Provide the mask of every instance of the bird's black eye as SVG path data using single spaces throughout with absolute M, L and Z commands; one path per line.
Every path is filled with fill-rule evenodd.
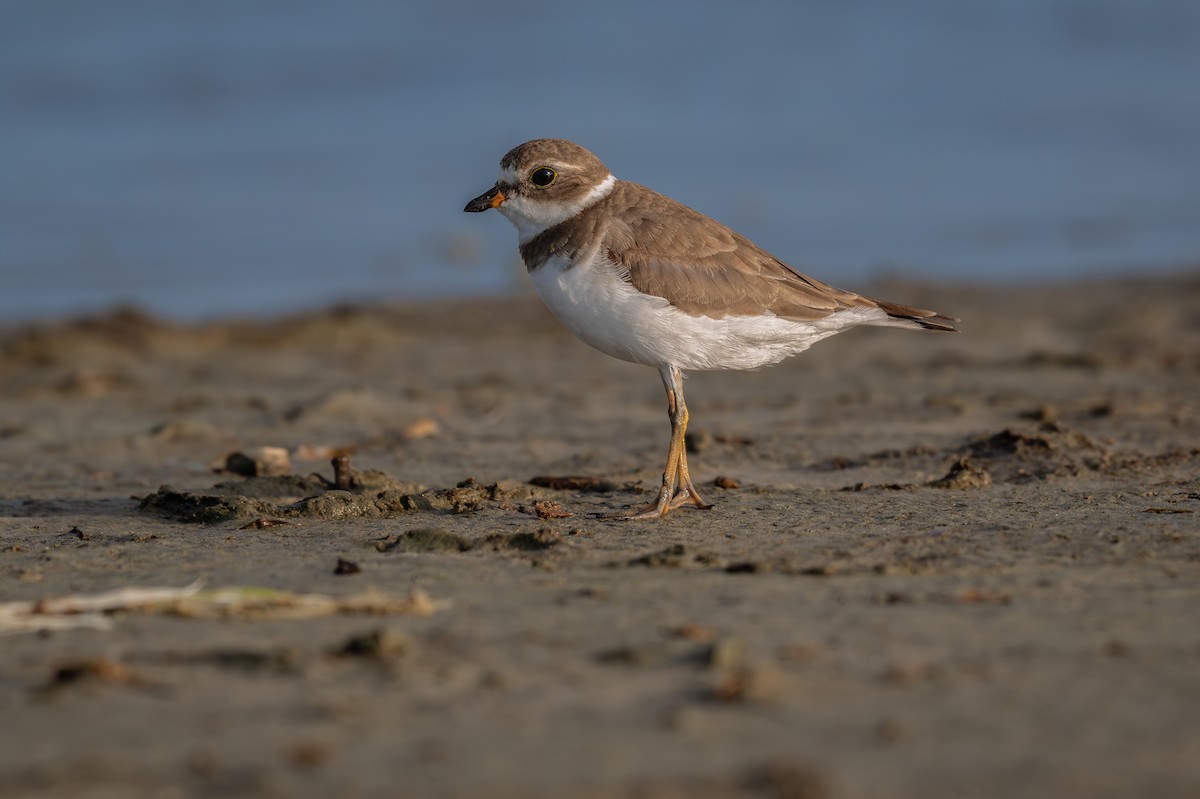
M 534 169 L 529 178 L 530 182 L 539 187 L 545 187 L 550 185 L 555 179 L 557 175 L 555 170 L 545 166 Z

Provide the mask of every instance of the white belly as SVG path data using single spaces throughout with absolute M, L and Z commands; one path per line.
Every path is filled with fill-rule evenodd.
M 640 293 L 622 277 L 617 266 L 600 260 L 571 267 L 562 259 L 552 258 L 531 273 L 535 290 L 558 320 L 586 343 L 616 358 L 655 367 L 671 365 L 684 369 L 752 369 L 775 363 L 810 347 L 813 343 L 854 325 L 876 321 L 874 316 L 887 316 L 880 311 L 836 313 L 820 321 L 803 322 L 784 319 L 771 314 L 726 317 L 721 319 L 688 315 L 671 306 L 666 299 Z

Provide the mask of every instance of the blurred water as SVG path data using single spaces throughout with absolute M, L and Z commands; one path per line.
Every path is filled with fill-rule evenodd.
M 283 311 L 354 298 L 410 298 L 509 291 L 522 284 L 513 230 L 499 215 L 465 216 L 461 206 L 493 182 L 499 157 L 515 143 L 538 136 L 570 137 L 598 153 L 619 176 L 643 182 L 729 223 L 786 260 L 849 288 L 890 266 L 912 276 L 967 280 L 1054 278 L 1195 262 L 1200 253 L 1200 4 L 1187 0 L 936 0 L 767 3 L 708 0 L 574 4 L 555 2 L 172 2 L 168 0 L 7 0 L 0 8 L 0 319 L 25 319 L 132 301 L 176 318 Z

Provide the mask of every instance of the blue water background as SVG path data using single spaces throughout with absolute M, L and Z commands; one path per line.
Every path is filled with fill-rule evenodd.
M 344 2 L 173 2 L 169 0 L 6 0 L 0 7 L 0 321 L 43 317 L 131 302 L 176 319 L 283 312 L 341 301 L 507 293 L 523 286 L 512 227 L 496 214 L 464 216 L 463 203 L 492 184 L 500 155 L 522 140 L 542 136 L 570 137 L 595 151 L 617 175 L 647 184 L 733 225 L 771 251 L 827 281 L 853 288 L 882 271 L 959 282 L 1053 279 L 1200 264 L 1200 4 L 1189 0 L 844 0 L 840 2 Z

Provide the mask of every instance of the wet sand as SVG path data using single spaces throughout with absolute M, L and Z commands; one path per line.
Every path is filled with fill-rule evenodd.
M 667 447 L 665 403 L 654 371 L 612 360 L 575 341 L 532 299 L 341 308 L 289 318 L 174 326 L 132 311 L 0 330 L 0 603 L 160 585 L 250 586 L 324 596 L 428 596 L 427 612 L 184 615 L 165 606 L 107 615 L 112 627 L 0 636 L 0 795 L 11 796 L 993 797 L 1196 796 L 1200 769 L 1200 280 L 1194 272 L 1163 278 L 988 289 L 891 283 L 871 291 L 964 318 L 962 335 L 871 329 L 841 335 L 784 364 L 757 372 L 694 374 L 688 380 L 693 473 L 713 510 L 682 509 L 660 522 L 627 523 L 596 516 L 651 499 Z M 231 452 L 285 447 L 293 476 L 247 478 L 220 470 Z M 351 458 L 339 487 L 329 459 L 340 452 Z

